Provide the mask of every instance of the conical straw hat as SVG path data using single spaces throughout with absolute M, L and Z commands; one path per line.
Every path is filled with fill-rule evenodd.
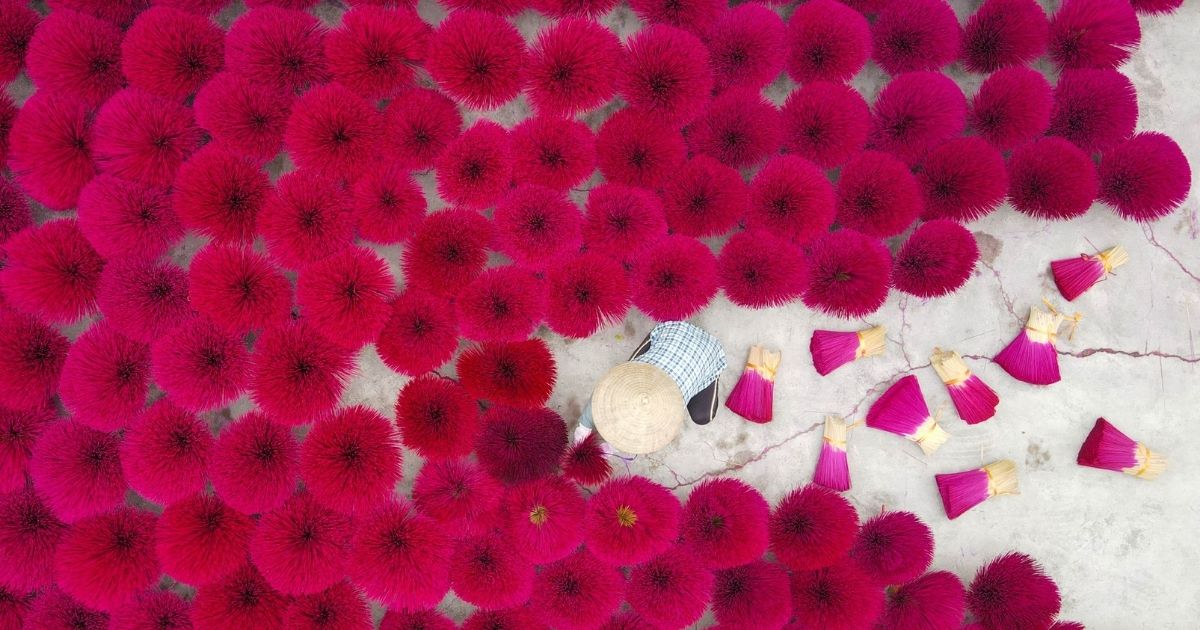
M 656 366 L 639 362 L 626 362 L 610 370 L 594 389 L 591 404 L 592 416 L 595 428 L 608 443 L 618 450 L 632 454 L 642 454 L 657 451 L 673 441 L 684 423 L 685 407 L 679 387 L 669 375 Z

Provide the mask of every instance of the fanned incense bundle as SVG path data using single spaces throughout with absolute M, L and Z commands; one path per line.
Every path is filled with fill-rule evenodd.
M 1029 317 L 1025 326 L 1015 339 L 995 357 L 994 361 L 1013 377 L 1023 382 L 1038 385 L 1047 385 L 1059 382 L 1060 376 L 1055 344 L 1060 326 L 1068 319 L 1072 321 L 1071 335 L 1082 316 L 1078 313 L 1068 317 L 1056 311 L 1047 303 L 1050 313 L 1031 306 Z
M 926 455 L 931 455 L 951 437 L 943 430 L 929 411 L 918 382 L 915 376 L 909 375 L 902 378 L 890 387 L 869 409 L 866 420 L 867 426 L 899 435 L 917 444 Z
M 969 369 L 958 353 L 953 351 L 944 351 L 936 347 L 931 359 L 931 364 L 947 388 L 952 401 L 961 418 L 969 424 L 977 424 L 994 417 L 1000 397 L 991 388 Z
M 1010 460 L 999 460 L 977 469 L 954 473 L 934 475 L 947 517 L 952 520 L 989 498 L 994 496 L 1018 494 L 1018 479 L 1016 465 Z
M 1120 472 L 1143 479 L 1155 479 L 1165 470 L 1167 463 L 1166 458 L 1152 451 L 1142 443 L 1134 441 L 1103 418 L 1098 418 L 1078 454 L 1076 462 L 1080 465 Z
M 814 483 L 836 491 L 843 492 L 850 489 L 851 483 L 848 466 L 847 447 L 848 428 L 842 417 L 831 415 L 825 417 L 823 440 L 813 479 Z
M 1066 300 L 1072 301 L 1110 274 L 1118 267 L 1129 261 L 1129 255 L 1122 246 L 1118 245 L 1094 255 L 1084 254 L 1071 258 L 1053 261 L 1051 265 L 1052 274 L 1059 291 Z
M 845 332 L 822 330 L 814 330 L 810 342 L 810 350 L 814 367 L 821 376 L 827 375 L 843 365 L 861 358 L 881 355 L 885 351 L 886 341 L 886 329 L 882 326 L 876 326 L 871 328 L 855 332 Z
M 748 420 L 758 423 L 766 423 L 771 421 L 773 416 L 773 388 L 775 376 L 781 360 L 781 353 L 756 345 L 751 348 L 743 373 L 726 401 L 726 407 Z

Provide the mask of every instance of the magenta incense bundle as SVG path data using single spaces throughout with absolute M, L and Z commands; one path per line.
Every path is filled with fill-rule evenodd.
M 1068 301 L 1072 301 L 1112 273 L 1114 269 L 1128 262 L 1128 254 L 1122 246 L 1118 245 L 1095 255 L 1084 254 L 1071 258 L 1051 262 L 1051 270 L 1056 284 L 1063 297 Z
M 842 417 L 832 415 L 825 418 L 824 431 L 822 445 L 813 478 L 814 483 L 836 491 L 843 492 L 849 490 L 851 486 L 850 475 L 848 466 L 847 447 L 848 428 Z
M 1165 470 L 1167 463 L 1166 458 L 1152 451 L 1143 444 L 1127 436 L 1103 418 L 1098 418 L 1093 428 L 1081 447 L 1076 460 L 1079 465 L 1120 472 L 1143 479 L 1155 479 Z
M 989 498 L 994 496 L 1018 494 L 1018 479 L 1016 465 L 1010 460 L 999 460 L 977 469 L 954 473 L 934 475 L 947 517 L 952 520 Z
M 994 357 L 994 361 L 1013 377 L 1023 382 L 1038 385 L 1048 385 L 1060 381 L 1060 375 L 1055 345 L 1059 329 L 1064 321 L 1070 319 L 1072 323 L 1072 335 L 1075 326 L 1082 316 L 1078 313 L 1069 318 L 1050 307 L 1050 312 L 1043 311 L 1035 307 L 1031 307 L 1029 317 L 1025 326 L 1015 339 L 998 354 Z
M 781 361 L 781 353 L 756 345 L 751 348 L 743 373 L 725 403 L 726 407 L 748 420 L 758 423 L 766 423 L 771 421 L 773 416 L 773 391 L 775 375 Z
M 931 361 L 932 366 L 946 386 L 952 401 L 961 418 L 969 424 L 977 424 L 994 417 L 1000 397 L 990 387 L 971 371 L 957 352 L 935 348 Z
M 810 350 L 814 367 L 820 375 L 825 376 L 846 364 L 861 358 L 877 356 L 884 352 L 886 341 L 886 329 L 882 326 L 876 326 L 871 328 L 855 332 L 845 332 L 822 330 L 814 330 L 810 342 Z
M 890 387 L 868 410 L 866 421 L 867 426 L 901 436 L 917 444 L 926 455 L 931 455 L 951 437 L 943 430 L 929 411 L 918 382 L 915 376 L 909 375 L 902 378 Z

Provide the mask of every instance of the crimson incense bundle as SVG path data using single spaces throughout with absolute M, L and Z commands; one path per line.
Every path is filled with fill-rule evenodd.
M 994 361 L 1013 377 L 1023 382 L 1038 385 L 1048 385 L 1060 381 L 1060 375 L 1055 345 L 1059 329 L 1064 321 L 1070 319 L 1072 323 L 1072 335 L 1075 326 L 1083 315 L 1077 313 L 1070 317 L 1066 316 L 1051 308 L 1050 313 L 1031 306 L 1029 318 L 1024 328 L 1012 342 L 994 357 Z
M 188 498 L 168 504 L 160 515 L 155 534 L 156 551 L 164 572 L 182 582 L 193 584 L 209 584 L 234 572 L 243 564 L 248 553 L 248 545 L 255 528 L 255 521 L 238 510 L 231 507 L 214 494 L 195 494 Z
M 770 422 L 773 417 L 773 393 L 775 376 L 781 360 L 781 353 L 754 344 L 751 349 L 742 375 L 726 401 L 726 407 L 746 419 L 760 424 Z
M 1166 469 L 1167 461 L 1165 457 L 1152 451 L 1142 443 L 1133 440 L 1103 418 L 1098 418 L 1093 428 L 1082 445 L 1076 460 L 1079 465 L 1120 472 L 1143 479 L 1155 479 Z
M 1052 261 L 1051 268 L 1055 283 L 1064 298 L 1071 302 L 1112 273 L 1114 269 L 1128 262 L 1129 256 L 1122 246 L 1118 245 L 1094 255 L 1084 254 L 1071 258 Z
M 851 485 L 847 454 L 847 444 L 848 428 L 842 417 L 830 415 L 825 418 L 822 445 L 813 478 L 813 483 L 836 491 L 843 492 L 850 489 Z
M 687 549 L 698 558 L 704 567 L 715 570 L 740 566 L 760 558 L 769 546 L 769 505 L 760 492 L 746 482 L 732 478 L 715 478 L 701 481 L 690 493 L 682 514 L 679 546 Z
M 513 544 L 512 537 L 497 531 L 459 539 L 451 559 L 450 570 L 451 587 L 459 598 L 480 608 L 501 609 L 523 604 L 530 597 L 535 573 L 534 565 L 525 558 L 520 548 Z
M 563 457 L 561 464 L 563 478 L 584 485 L 599 485 L 608 479 L 612 474 L 613 470 L 606 451 L 597 432 L 590 432 L 584 438 L 573 443 Z
M 814 367 L 821 376 L 825 376 L 842 366 L 858 359 L 881 355 L 886 348 L 886 329 L 882 326 L 877 326 L 855 332 L 845 332 L 822 330 L 814 330 L 810 342 L 810 350 Z
M 572 629 L 596 628 L 619 608 L 625 596 L 626 578 L 617 567 L 599 560 L 586 549 L 581 549 L 562 560 L 543 566 L 534 581 L 530 605 L 535 618 L 555 628 Z M 498 626 L 512 629 L 537 627 L 537 622 L 529 621 Z M 494 624 L 473 626 L 480 629 L 498 627 Z
M 664 486 L 640 476 L 623 476 L 611 479 L 601 486 L 588 502 L 583 526 L 584 540 L 588 550 L 603 562 L 615 566 L 623 566 L 640 564 L 669 549 L 678 538 L 683 511 L 677 498 Z
M 1011 460 L 1000 460 L 976 469 L 955 473 L 934 475 L 947 517 L 952 520 L 991 497 L 996 496 L 1018 494 L 1018 478 L 1016 466 Z
M 602 24 L 589 19 L 579 19 L 574 17 L 552 22 L 539 32 L 531 45 L 526 74 L 527 79 L 526 94 L 537 115 L 562 116 L 569 117 L 592 110 L 608 101 L 613 95 L 620 60 L 624 50 L 616 35 Z M 576 3 L 565 2 L 561 4 L 574 8 Z
M 318 421 L 305 437 L 301 450 L 299 469 L 307 490 L 320 505 L 346 515 L 361 516 L 389 498 L 402 473 L 403 452 L 396 427 L 379 413 L 364 406 L 344 407 L 334 414 Z
M 707 608 L 714 584 L 714 578 L 700 557 L 685 547 L 678 545 L 633 568 L 630 572 L 626 598 L 632 609 L 645 619 L 661 628 L 686 628 L 698 621 Z
M 309 595 L 326 589 L 341 581 L 347 572 L 347 559 L 349 552 L 347 540 L 351 525 L 350 517 L 323 506 L 310 493 L 300 490 L 279 507 L 260 516 L 250 543 L 250 559 L 271 587 L 286 595 Z
M 892 75 L 915 71 L 936 70 L 954 61 L 959 55 L 961 44 L 961 28 L 952 8 L 943 0 L 905 0 L 883 2 L 872 28 L 873 42 L 873 58 L 880 67 Z
M 926 455 L 931 455 L 951 437 L 939 426 L 937 420 L 931 415 L 915 376 L 909 375 L 902 378 L 890 387 L 869 409 L 866 421 L 867 426 L 899 435 L 917 444 Z
M 393 609 L 417 609 L 434 607 L 443 599 L 450 587 L 450 564 L 453 554 L 454 544 L 448 532 L 453 530 L 427 516 L 405 500 L 400 498 L 380 505 L 374 510 L 355 521 L 353 529 L 348 535 L 343 531 L 343 540 L 349 537 L 349 552 L 345 560 L 344 574 L 368 596 Z M 394 544 L 398 541 L 405 541 L 402 545 Z
M 946 386 L 952 401 L 961 418 L 969 424 L 977 424 L 993 417 L 1000 398 L 991 388 L 969 369 L 958 353 L 953 351 L 944 351 L 936 347 L 930 361 L 932 366 Z
M 934 540 L 932 531 L 920 518 L 911 512 L 884 510 L 863 523 L 849 555 L 876 583 L 882 586 L 907 584 L 923 575 L 933 562 Z
M 145 590 L 158 580 L 160 571 L 154 548 L 156 516 L 150 512 L 125 506 L 120 506 L 110 511 L 80 520 L 67 530 L 58 542 L 55 553 L 56 586 L 89 608 L 108 611 L 117 610 L 132 602 L 138 592 Z
M 1114 209 L 1118 215 L 1128 220 L 1143 222 L 1154 221 L 1176 210 L 1187 197 L 1191 181 L 1191 171 L 1186 156 L 1175 142 L 1164 134 L 1153 132 L 1140 132 L 1103 153 L 1098 170 L 1100 184 L 1099 199 Z
M 142 497 L 163 505 L 191 496 L 203 490 L 205 485 L 206 470 L 214 442 L 208 427 L 194 414 L 176 407 L 167 396 L 156 402 L 126 428 L 122 439 L 120 456 L 125 482 Z
M 499 523 L 531 563 L 544 565 L 563 559 L 579 547 L 584 535 L 583 526 L 586 504 L 582 494 L 575 485 L 560 477 L 551 477 L 514 486 L 506 490 L 499 506 Z
M 794 572 L 810 571 L 837 564 L 853 546 L 858 529 L 858 513 L 848 500 L 840 494 L 811 483 L 793 490 L 776 504 L 768 522 L 770 547 L 778 562 Z
M 711 608 L 720 627 L 776 629 L 785 627 L 792 613 L 789 572 L 779 564 L 757 560 L 747 564 L 714 572 L 714 582 Z M 607 626 L 605 630 L 645 630 L 649 626 L 639 625 L 635 626 Z
M 1050 628 L 1061 609 L 1061 595 L 1057 586 L 1037 561 L 1027 555 L 1010 551 L 989 561 L 978 570 L 969 585 L 966 600 L 967 608 L 978 623 L 979 627 L 988 629 L 1009 628 Z
M 807 283 L 808 267 L 803 250 L 788 241 L 762 230 L 749 230 L 735 234 L 723 246 L 718 262 L 718 272 L 726 297 L 736 305 L 752 308 L 761 308 L 782 306 L 802 295 Z

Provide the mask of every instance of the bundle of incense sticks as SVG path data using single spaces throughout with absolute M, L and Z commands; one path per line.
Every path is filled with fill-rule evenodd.
M 950 435 L 942 429 L 929 411 L 916 376 L 909 375 L 900 379 L 881 395 L 868 411 L 866 419 L 867 426 L 899 435 L 917 444 L 926 455 L 931 455 L 949 439 Z
M 1052 274 L 1059 290 L 1065 299 L 1072 301 L 1112 273 L 1114 269 L 1128 262 L 1130 256 L 1122 246 L 1118 245 L 1094 255 L 1084 254 L 1071 258 L 1053 261 L 1051 265 Z
M 1120 472 L 1142 479 L 1155 479 L 1165 470 L 1167 463 L 1166 458 L 1152 451 L 1143 444 L 1127 436 L 1104 418 L 1098 418 L 1078 453 L 1077 461 L 1079 465 Z
M 884 352 L 886 345 L 886 329 L 882 326 L 876 326 L 871 328 L 855 332 L 848 332 L 821 330 L 814 330 L 810 342 L 810 350 L 815 370 L 822 376 L 827 375 L 843 365 L 861 358 L 876 356 Z
M 775 376 L 781 360 L 781 353 L 764 348 L 755 344 L 751 349 L 743 373 L 725 403 L 726 407 L 748 420 L 758 423 L 766 423 L 771 421 L 773 416 L 773 391 Z
M 936 348 L 931 357 L 931 364 L 947 388 L 952 401 L 961 418 L 969 424 L 977 424 L 994 417 L 1000 397 L 990 387 L 971 371 L 957 352 Z
M 847 447 L 848 427 L 841 416 L 831 415 L 825 418 L 824 430 L 822 444 L 813 479 L 814 483 L 836 491 L 843 492 L 850 489 L 851 483 L 848 466 Z
M 1083 315 L 1077 313 L 1069 317 L 1059 312 L 1047 302 L 1049 313 L 1032 306 L 1026 325 L 1012 342 L 994 357 L 994 361 L 1013 377 L 1023 382 L 1038 385 L 1046 385 L 1055 383 L 1061 380 L 1055 345 L 1059 329 L 1064 321 L 1072 321 L 1070 338 Z
M 934 475 L 947 517 L 952 520 L 991 497 L 995 496 L 1019 494 L 1016 464 L 1010 460 L 999 460 L 977 469 L 954 473 Z

